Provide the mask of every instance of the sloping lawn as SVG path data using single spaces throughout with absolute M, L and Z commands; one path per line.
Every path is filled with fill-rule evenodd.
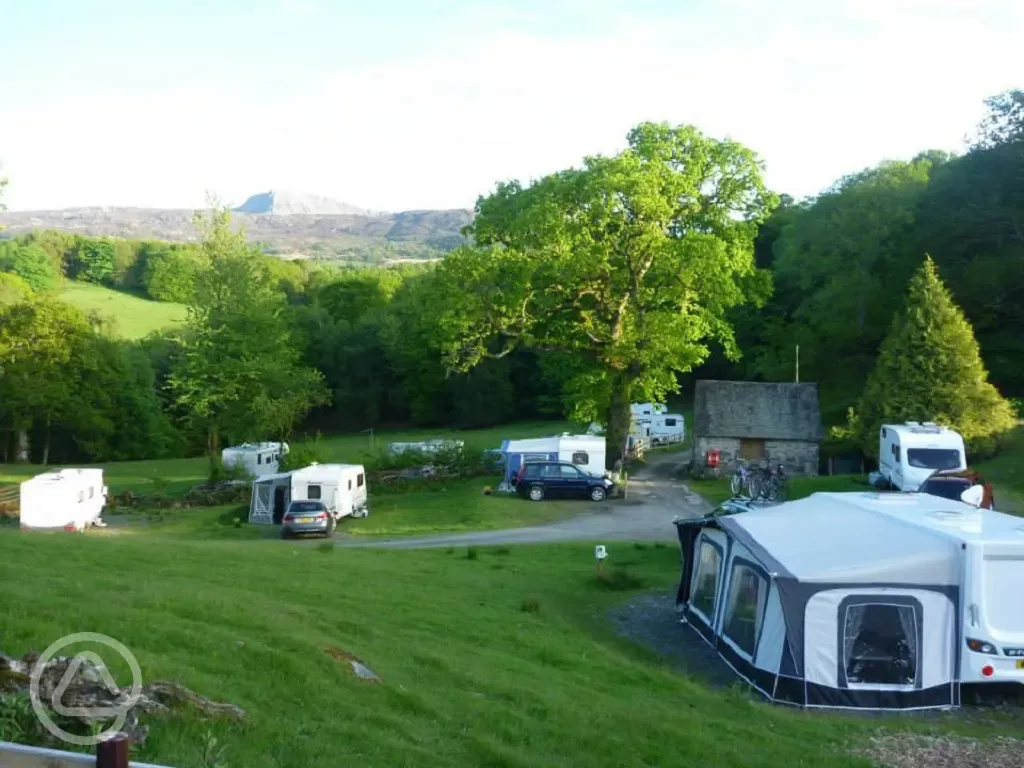
M 115 322 L 120 335 L 129 339 L 142 338 L 151 332 L 179 326 L 185 322 L 187 310 L 184 305 L 168 302 L 160 302 L 104 287 L 83 282 L 67 281 L 59 293 L 60 298 L 86 312 L 94 312 Z
M 1018 426 L 1014 431 L 1006 448 L 994 458 L 978 463 L 977 467 L 988 482 L 992 483 L 995 500 L 995 505 L 997 509 L 1019 515 L 1024 514 L 1024 426 Z
M 504 766 L 510 768 L 629 766 L 868 766 L 844 755 L 844 744 L 862 740 L 881 723 L 768 706 L 736 691 L 714 692 L 659 664 L 647 653 L 610 635 L 602 612 L 631 593 L 597 586 L 589 545 L 528 548 L 400 552 L 305 548 L 262 542 L 171 541 L 151 536 L 32 535 L 0 532 L 0 574 L 6 589 L 0 608 L 0 648 L 11 655 L 42 648 L 70 632 L 95 631 L 120 639 L 138 657 L 145 680 L 173 679 L 212 699 L 234 703 L 247 711 L 245 722 L 202 721 L 188 712 L 154 722 L 147 744 L 134 758 L 176 766 L 200 765 L 200 746 L 209 733 L 225 748 L 223 764 L 235 768 L 334 766 Z M 669 546 L 630 552 L 629 574 L 647 587 L 670 590 L 678 576 L 678 552 Z M 378 685 L 357 678 L 342 655 L 356 656 L 382 678 Z M 114 677 L 127 683 L 124 665 L 114 664 Z M 1007 733 L 1021 733 L 1020 723 L 1006 725 Z M 914 727 L 906 717 L 892 727 Z

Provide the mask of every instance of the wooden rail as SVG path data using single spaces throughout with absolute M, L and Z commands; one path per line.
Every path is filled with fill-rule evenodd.
M 93 768 L 171 768 L 167 766 L 161 766 L 129 761 L 129 740 L 124 736 L 119 734 L 97 745 L 95 754 L 75 753 L 38 747 L 34 747 L 0 741 L 0 768 L 82 768 L 86 766 Z

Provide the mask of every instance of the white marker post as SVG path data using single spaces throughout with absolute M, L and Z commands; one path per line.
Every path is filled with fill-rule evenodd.
M 597 568 L 597 578 L 602 578 L 603 574 L 604 561 L 607 559 L 608 555 L 605 545 L 597 545 L 595 548 L 595 556 Z

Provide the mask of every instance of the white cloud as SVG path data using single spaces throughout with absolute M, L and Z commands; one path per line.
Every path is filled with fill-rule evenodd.
M 64 95 L 57 103 L 35 105 L 14 124 L 0 107 L 0 143 L 12 182 L 9 203 L 20 208 L 91 203 L 161 205 L 201 205 L 205 188 L 234 201 L 271 186 L 337 197 L 369 208 L 468 206 L 499 179 L 528 178 L 578 163 L 585 154 L 617 150 L 631 125 L 647 119 L 694 123 L 712 134 L 732 136 L 757 150 L 767 160 L 769 182 L 785 192 L 811 194 L 842 175 L 888 157 L 909 156 L 928 147 L 955 148 L 981 115 L 982 98 L 1017 84 L 1007 79 L 1024 70 L 1024 52 L 1015 39 L 1024 22 L 1024 7 L 985 0 L 877 0 L 824 3 L 798 0 L 781 9 L 750 0 L 731 0 L 657 22 L 621 14 L 614 33 L 557 37 L 530 31 L 534 18 L 525 12 L 515 24 L 499 25 L 479 14 L 426 54 L 332 72 L 313 73 L 286 88 L 262 87 L 257 75 L 236 91 L 190 82 L 172 91 Z M 507 31 L 478 32 L 483 25 Z

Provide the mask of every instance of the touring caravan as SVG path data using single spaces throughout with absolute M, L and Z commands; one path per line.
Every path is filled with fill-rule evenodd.
M 279 473 L 281 456 L 288 454 L 289 448 L 286 443 L 274 442 L 264 442 L 260 443 L 249 443 L 222 449 L 222 462 L 225 467 L 241 467 L 248 475 L 255 477 Z
M 664 404 L 654 403 L 639 403 L 631 405 L 631 415 L 634 420 L 667 413 L 667 408 Z
M 559 436 L 540 438 L 503 441 L 500 451 L 506 456 L 504 485 L 511 486 L 521 466 L 525 463 L 535 460 L 567 461 L 573 463 L 586 472 L 599 476 L 605 474 L 606 448 L 606 441 L 603 436 L 591 435 L 572 435 L 565 433 Z
M 635 417 L 635 432 L 638 436 L 647 438 L 652 446 L 663 445 L 682 442 L 685 438 L 685 430 L 684 417 L 678 414 L 661 413 L 650 416 Z
M 966 684 L 1024 683 L 1024 593 L 1018 588 L 1024 579 L 1024 522 L 1019 518 L 979 508 L 969 503 L 925 494 L 861 493 L 817 493 L 804 499 L 730 515 L 676 521 L 684 564 L 676 601 L 686 624 L 716 649 L 733 670 L 769 699 L 805 707 L 895 710 L 957 707 Z
M 418 453 L 427 456 L 434 455 L 439 452 L 460 450 L 464 448 L 464 441 L 439 438 L 432 440 L 417 442 L 394 442 L 389 444 L 388 450 L 391 455 L 396 456 L 412 453 Z
M 915 491 L 937 470 L 963 470 L 967 467 L 964 441 L 960 434 L 951 429 L 931 423 L 908 422 L 900 425 L 883 425 L 880 430 L 879 457 L 879 474 L 884 484 L 903 491 Z
M 361 465 L 335 464 L 314 464 L 292 472 L 261 476 L 254 481 L 249 518 L 250 523 L 265 524 L 280 524 L 290 501 L 315 500 L 322 501 L 336 521 L 346 516 L 365 517 L 368 513 L 368 498 L 365 468 Z
M 63 469 L 38 475 L 22 483 L 20 487 L 20 524 L 23 529 L 82 531 L 89 527 L 102 527 L 101 514 L 106 503 L 107 493 L 102 469 Z

